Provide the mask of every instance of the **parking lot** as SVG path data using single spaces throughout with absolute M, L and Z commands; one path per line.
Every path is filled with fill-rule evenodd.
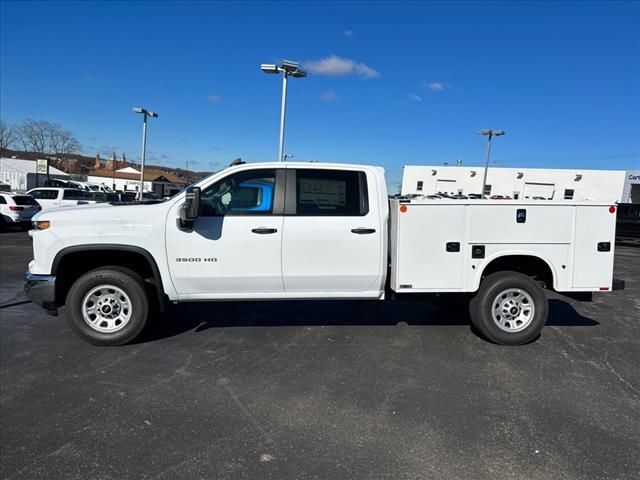
M 22 296 L 23 275 L 32 250 L 27 234 L 16 230 L 0 233 L 1 475 L 4 479 L 246 478 L 481 479 L 605 479 L 638 478 L 640 455 L 640 248 L 617 246 L 615 273 L 626 281 L 627 290 L 599 296 L 589 304 L 552 296 L 549 322 L 538 342 L 519 347 L 496 346 L 473 334 L 466 313 L 419 302 L 298 302 L 194 304 L 173 306 L 166 318 L 156 320 L 137 344 L 100 349 L 75 338 L 62 316 L 50 317 Z

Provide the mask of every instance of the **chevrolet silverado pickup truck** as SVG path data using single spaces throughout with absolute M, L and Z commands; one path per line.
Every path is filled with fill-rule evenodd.
M 229 300 L 258 301 L 298 299 L 379 300 L 448 294 L 468 298 L 471 322 L 484 337 L 498 344 L 517 345 L 535 341 L 546 322 L 548 310 L 544 289 L 583 296 L 624 286 L 612 280 L 616 205 L 565 201 L 541 202 L 521 200 L 388 198 L 383 168 L 371 166 L 336 164 L 283 162 L 235 165 L 214 174 L 164 202 L 131 205 L 101 204 L 55 209 L 36 214 L 31 232 L 34 257 L 29 264 L 25 289 L 33 301 L 54 314 L 64 305 L 66 321 L 81 338 L 96 345 L 119 345 L 132 341 L 168 302 L 220 301 Z

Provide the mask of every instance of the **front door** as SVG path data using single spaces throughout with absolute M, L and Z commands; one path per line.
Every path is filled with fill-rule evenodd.
M 341 292 L 336 296 L 348 296 L 350 292 L 357 296 L 366 291 L 375 296 L 381 290 L 383 230 L 377 205 L 376 182 L 367 183 L 367 174 L 363 171 L 354 171 L 310 168 L 299 168 L 288 172 L 282 253 L 283 274 L 285 291 L 302 297 L 327 296 L 327 292 Z
M 283 214 L 278 199 L 283 198 L 280 192 L 284 183 L 284 174 L 275 169 L 252 169 L 230 174 L 204 189 L 201 194 L 202 213 L 191 230 L 181 230 L 170 217 L 167 221 L 167 248 L 169 267 L 175 288 L 182 299 L 237 298 L 259 295 L 266 297 L 283 291 L 281 260 L 281 243 L 283 227 Z M 178 205 L 172 215 L 177 218 Z

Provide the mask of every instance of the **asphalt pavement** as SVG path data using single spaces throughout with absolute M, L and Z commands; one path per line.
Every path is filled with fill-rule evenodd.
M 30 240 L 25 232 L 0 232 L 0 478 L 8 479 L 417 479 L 638 479 L 640 473 L 640 248 L 616 247 L 616 276 L 626 279 L 626 291 L 598 295 L 593 303 L 580 303 L 554 295 L 550 303 L 550 319 L 539 340 L 523 347 L 506 347 L 487 343 L 472 332 L 465 312 L 421 302 L 282 302 L 189 304 L 173 306 L 166 318 L 156 319 L 140 341 L 123 347 L 95 347 L 82 342 L 68 329 L 63 316 L 50 317 L 22 295 L 23 275 L 31 255 Z

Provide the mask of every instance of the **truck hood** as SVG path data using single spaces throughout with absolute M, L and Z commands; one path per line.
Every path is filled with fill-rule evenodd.
M 119 204 L 113 205 L 109 203 L 95 203 L 97 204 L 82 205 L 56 208 L 43 211 L 35 215 L 32 220 L 36 221 L 43 220 L 49 220 L 53 222 L 72 223 L 84 222 L 88 225 L 93 225 L 103 223 L 128 223 L 132 221 L 145 219 L 152 211 L 165 210 L 169 207 L 169 203 L 145 204 Z

